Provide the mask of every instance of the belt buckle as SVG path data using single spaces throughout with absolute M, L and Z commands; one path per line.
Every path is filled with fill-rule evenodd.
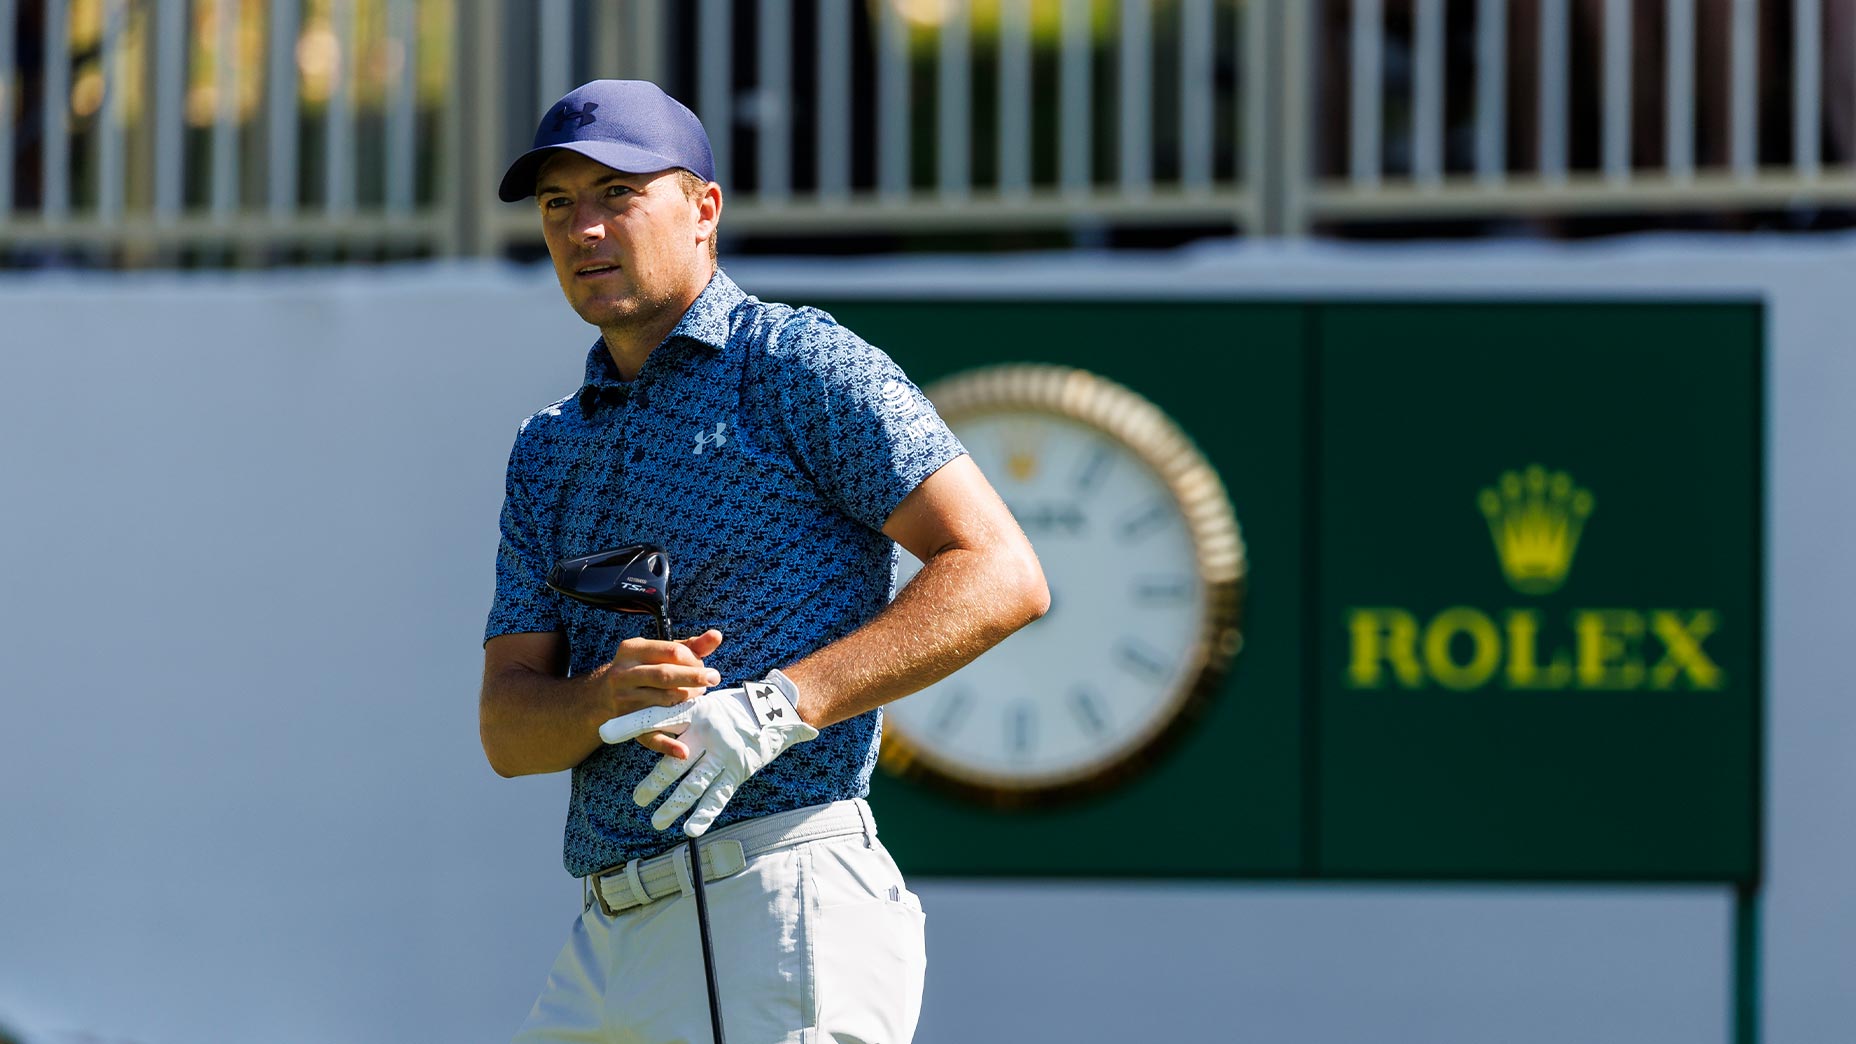
M 616 917 L 621 911 L 613 908 L 606 899 L 603 892 L 602 881 L 604 877 L 618 871 L 612 870 L 597 872 L 589 877 L 588 881 L 592 895 L 607 918 Z
M 592 901 L 599 904 L 599 912 L 610 918 L 618 917 L 618 910 L 613 909 L 611 903 L 605 902 L 605 890 L 599 887 L 599 879 L 606 876 L 601 873 L 597 873 L 586 879 L 586 884 L 592 885 Z

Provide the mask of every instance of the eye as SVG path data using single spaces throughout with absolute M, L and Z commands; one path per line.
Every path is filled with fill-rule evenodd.
M 544 199 L 540 205 L 545 209 L 556 209 L 567 204 L 567 199 L 563 196 L 551 196 Z
M 632 193 L 630 186 L 616 183 L 608 186 L 607 192 L 608 196 L 616 196 Z

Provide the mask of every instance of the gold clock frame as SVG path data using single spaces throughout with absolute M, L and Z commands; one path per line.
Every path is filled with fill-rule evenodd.
M 951 427 L 966 419 L 1003 411 L 1042 413 L 1088 425 L 1118 441 L 1158 474 L 1186 520 L 1203 586 L 1203 625 L 1189 652 L 1190 668 L 1148 730 L 1132 739 L 1119 756 L 1064 773 L 1044 775 L 1031 780 L 975 770 L 946 761 L 886 721 L 879 763 L 889 772 L 995 808 L 1020 808 L 1059 803 L 1112 789 L 1152 766 L 1198 716 L 1222 683 L 1242 643 L 1240 609 L 1246 574 L 1245 550 L 1237 518 L 1220 477 L 1182 429 L 1151 401 L 1114 381 L 1077 368 L 1044 364 L 1006 364 L 965 371 L 929 385 L 924 391 Z

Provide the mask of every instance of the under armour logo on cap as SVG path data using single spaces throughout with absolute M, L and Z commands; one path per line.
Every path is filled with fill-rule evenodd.
M 584 127 L 594 121 L 593 112 L 599 107 L 597 102 L 587 102 L 581 109 L 575 109 L 567 104 L 563 104 L 560 111 L 555 120 L 552 129 L 556 132 L 563 131 L 571 120 L 575 128 Z

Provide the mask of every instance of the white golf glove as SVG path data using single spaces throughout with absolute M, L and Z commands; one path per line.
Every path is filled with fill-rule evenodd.
M 741 784 L 793 744 L 814 739 L 819 733 L 796 713 L 797 688 L 777 669 L 763 681 L 749 682 L 740 687 L 709 691 L 690 701 L 666 707 L 650 707 L 609 720 L 600 727 L 600 736 L 608 745 L 623 742 L 653 730 L 678 735 L 691 752 L 688 760 L 664 756 L 633 792 L 637 805 L 646 807 L 678 779 L 682 781 L 651 817 L 655 829 L 665 830 L 688 809 L 683 831 L 690 837 L 700 836 L 712 823 Z

